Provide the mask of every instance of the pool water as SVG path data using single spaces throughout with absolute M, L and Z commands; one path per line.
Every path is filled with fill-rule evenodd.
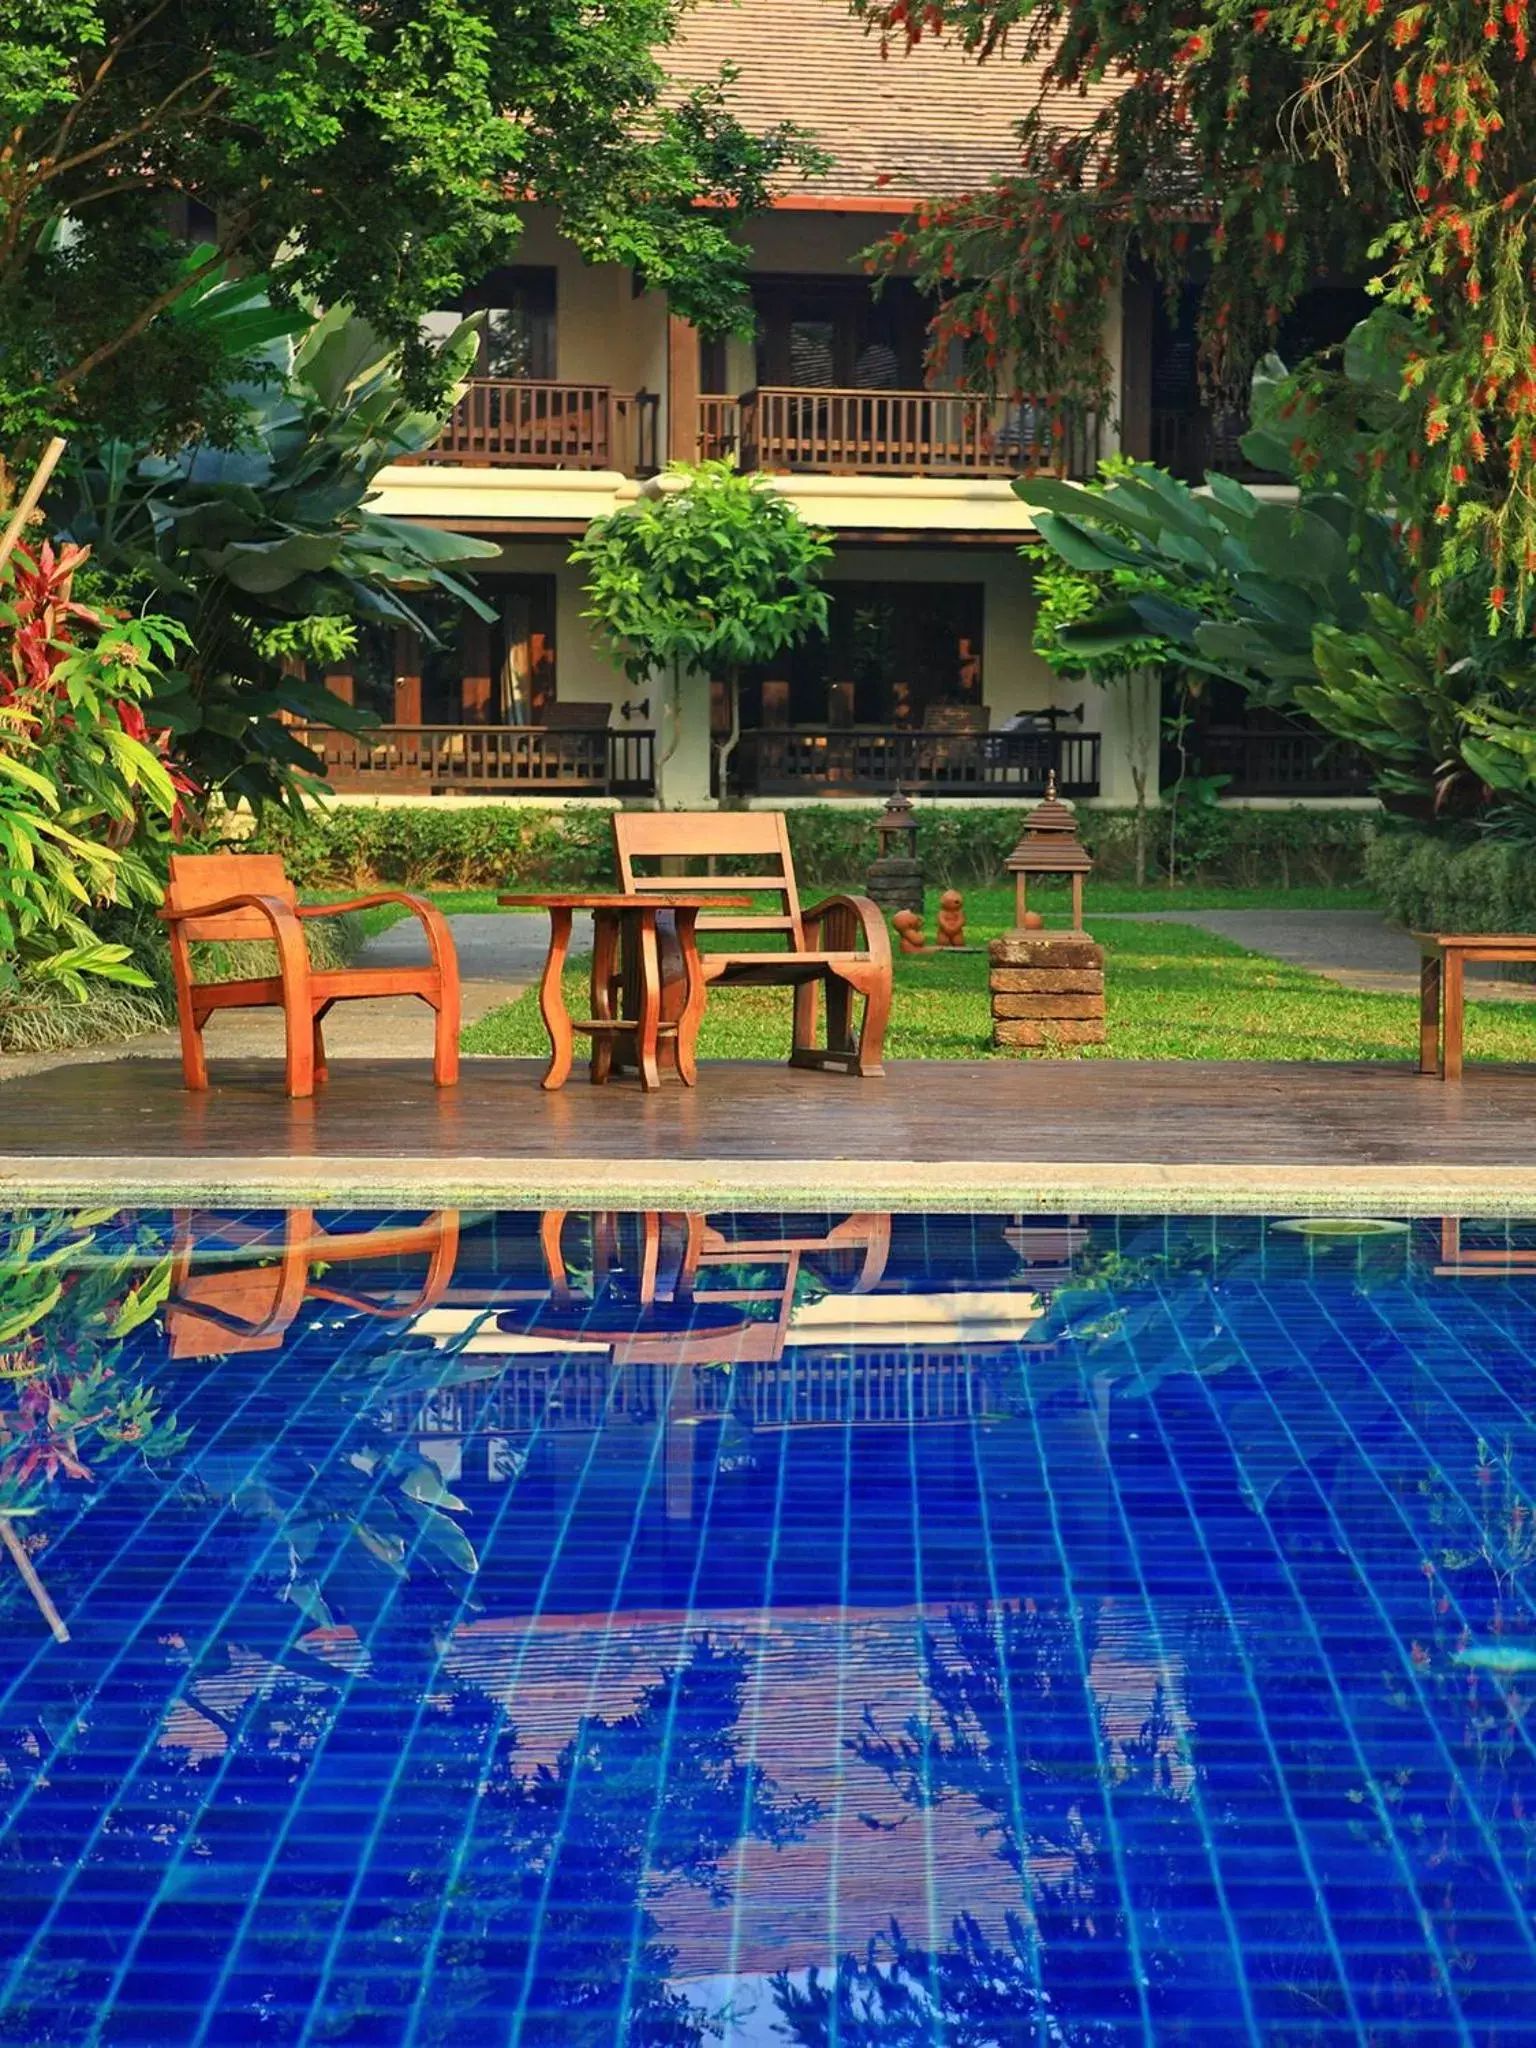
M 1474 1221 L 1333 1226 L 1300 1218 L 41 1213 L 0 1217 L 0 2041 L 34 2044 L 801 2044 L 801 2048 L 1014 2048 L 1017 2043 L 1536 2043 L 1536 1229 Z

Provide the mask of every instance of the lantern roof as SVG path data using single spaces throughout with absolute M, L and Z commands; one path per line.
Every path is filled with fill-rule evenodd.
M 1007 872 L 1086 873 L 1092 870 L 1093 862 L 1077 838 L 1075 812 L 1057 797 L 1054 770 L 1049 774 L 1045 798 L 1026 815 L 1022 837 L 1004 862 Z
M 916 830 L 915 808 L 910 797 L 904 792 L 898 783 L 888 799 L 884 810 L 875 822 L 874 828 L 879 834 Z

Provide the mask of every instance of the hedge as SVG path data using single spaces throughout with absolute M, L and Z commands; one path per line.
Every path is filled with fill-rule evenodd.
M 1366 875 L 1391 920 L 1412 929 L 1436 931 L 1536 931 L 1536 845 L 1490 839 L 1471 840 L 1404 829 L 1383 832 L 1367 852 Z
M 280 852 L 302 888 L 364 888 L 379 883 L 411 886 L 569 888 L 604 886 L 613 880 L 609 813 L 592 809 L 552 811 L 488 803 L 474 808 L 340 806 L 303 817 L 275 816 L 250 843 L 253 849 Z M 1186 880 L 1238 887 L 1340 886 L 1359 882 L 1375 817 L 1361 812 L 1224 808 L 1210 805 L 1185 810 L 1178 822 L 1179 871 Z M 996 880 L 1018 836 L 1026 805 L 1008 807 L 949 805 L 918 808 L 918 851 L 934 886 L 971 886 Z M 873 809 L 829 805 L 791 809 L 787 814 L 798 877 L 810 888 L 843 884 L 860 877 L 876 853 Z M 1130 880 L 1135 874 L 1136 813 L 1085 809 L 1078 814 L 1081 834 L 1104 880 Z M 1161 809 L 1145 814 L 1149 875 L 1165 873 L 1172 814 Z

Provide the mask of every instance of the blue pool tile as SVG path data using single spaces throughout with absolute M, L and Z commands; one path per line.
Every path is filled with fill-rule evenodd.
M 240 1327 L 240 1282 L 281 1255 L 284 1217 L 27 1218 L 68 1279 L 57 1309 L 27 1334 L 0 1393 L 0 1497 L 71 1633 L 56 1644 L 14 1569 L 0 1584 L 0 2040 L 32 2044 L 431 2043 L 861 2048 L 1075 2044 L 1536 2043 L 1536 1717 L 1536 1229 L 1464 1221 L 1461 1238 L 1500 1263 L 1449 1276 L 1438 1226 L 1314 1239 L 1251 1219 L 857 1218 L 568 1218 L 554 1275 L 534 1215 L 464 1217 L 450 1291 L 419 1314 L 420 1262 L 366 1251 L 375 1219 L 350 1214 L 277 1344 Z M 118 1340 L 112 1298 L 176 1243 L 192 1252 L 154 1316 Z

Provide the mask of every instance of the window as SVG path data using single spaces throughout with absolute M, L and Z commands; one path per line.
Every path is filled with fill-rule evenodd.
M 484 314 L 475 374 L 496 379 L 546 381 L 557 377 L 556 323 L 557 275 L 553 267 L 520 266 L 499 268 L 463 294 L 459 307 L 428 314 L 422 324 L 429 335 L 443 339 L 468 312 Z
M 555 579 L 553 575 L 520 575 L 482 579 L 479 594 L 498 611 L 489 622 L 447 598 L 431 593 L 416 603 L 437 644 L 421 642 L 418 662 L 425 723 L 526 725 L 543 723 L 554 714 L 556 687 L 555 654 Z
M 933 309 L 908 279 L 891 280 L 877 297 L 865 282 L 839 277 L 769 276 L 752 280 L 757 327 L 757 380 L 762 385 L 816 389 L 923 389 L 927 321 Z
M 982 584 L 849 581 L 827 585 L 830 602 L 827 632 L 755 673 L 743 687 L 743 723 L 745 727 L 851 725 L 921 728 L 961 709 L 981 710 L 985 592 Z

